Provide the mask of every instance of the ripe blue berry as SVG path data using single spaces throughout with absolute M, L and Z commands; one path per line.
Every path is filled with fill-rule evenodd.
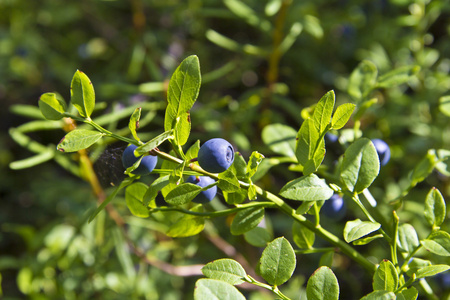
M 133 171 L 132 173 L 136 175 L 146 175 L 153 171 L 157 163 L 157 156 L 148 155 L 144 157 L 143 157 L 138 168 Z M 139 158 L 134 156 L 134 151 L 137 147 L 136 145 L 130 144 L 124 151 L 122 157 L 122 161 L 124 168 L 128 168 L 132 166 Z
M 390 149 L 386 142 L 380 139 L 373 139 L 372 142 L 373 143 L 378 154 L 380 160 L 380 164 L 383 166 L 387 164 L 387 163 L 390 159 Z
M 340 195 L 336 194 L 333 194 L 331 198 L 325 201 L 321 209 L 321 212 L 326 216 L 331 219 L 335 220 L 339 220 L 343 218 L 345 216 L 346 212 L 346 207 L 345 203 L 343 199 Z
M 337 142 L 338 142 L 339 137 L 335 134 L 328 132 L 325 135 L 325 142 L 326 146 L 328 144 L 333 144 Z
M 217 192 L 217 186 L 213 186 L 213 187 L 199 193 L 192 201 L 192 202 L 201 203 L 207 203 L 211 201 L 215 196 Z M 207 176 L 189 176 L 186 180 L 185 182 L 195 184 L 203 188 L 215 182 L 215 180 Z
M 230 167 L 234 160 L 234 150 L 231 144 L 227 141 L 223 139 L 219 138 L 213 138 L 204 143 L 199 150 L 198 155 L 198 162 L 201 167 L 205 170 L 212 173 L 220 173 L 225 171 Z

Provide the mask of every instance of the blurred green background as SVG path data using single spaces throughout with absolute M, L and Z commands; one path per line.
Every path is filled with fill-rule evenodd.
M 420 66 L 420 71 L 406 84 L 372 92 L 379 102 L 368 109 L 360 123 L 365 137 L 385 139 L 392 148 L 392 160 L 382 171 L 372 190 L 379 202 L 386 203 L 398 195 L 409 173 L 429 149 L 450 149 L 450 109 L 438 101 L 450 88 L 450 3 L 444 0 L 340 0 L 298 1 L 276 0 L 203 0 L 57 1 L 0 0 L 0 127 L 0 221 L 1 225 L 0 252 L 1 295 L 5 299 L 190 299 L 197 276 L 172 276 L 166 267 L 139 259 L 130 243 L 169 266 L 189 265 L 204 264 L 214 259 L 241 254 L 251 268 L 255 268 L 260 249 L 247 245 L 242 237 L 230 236 L 226 219 L 213 220 L 204 234 L 191 238 L 173 239 L 165 237 L 166 221 L 156 217 L 149 220 L 132 217 L 120 197 L 113 202 L 124 226 L 119 226 L 105 213 L 88 225 L 85 219 L 98 202 L 90 184 L 80 178 L 80 155 L 67 155 L 61 161 L 70 162 L 65 168 L 52 159 L 23 170 L 18 164 L 11 170 L 10 163 L 33 157 L 33 142 L 52 150 L 64 134 L 60 123 L 45 123 L 36 111 L 38 97 L 45 92 L 58 91 L 67 101 L 70 97 L 69 85 L 74 72 L 79 68 L 89 76 L 95 88 L 98 114 L 125 115 L 107 124 L 113 129 L 126 128 L 128 113 L 124 108 L 142 106 L 147 119 L 140 131 L 143 140 L 163 131 L 166 84 L 173 71 L 184 58 L 194 53 L 199 56 L 203 80 L 199 98 L 192 112 L 192 142 L 218 136 L 228 139 L 246 158 L 254 149 L 269 157 L 273 154 L 261 141 L 261 131 L 267 124 L 282 123 L 298 129 L 302 122 L 301 111 L 313 104 L 328 90 L 335 89 L 338 104 L 353 101 L 347 92 L 348 77 L 363 58 L 372 61 L 381 75 L 401 66 Z M 420 236 L 424 226 L 421 203 L 430 187 L 437 186 L 446 199 L 450 199 L 449 172 L 444 165 L 439 172 L 435 171 L 408 196 L 411 201 L 400 213 L 401 221 L 413 223 Z M 125 145 L 110 141 L 88 154 L 105 191 L 110 192 L 110 182 L 118 182 L 123 171 L 118 160 Z M 342 291 L 342 299 L 355 299 L 371 289 L 371 279 L 345 257 L 339 256 L 335 267 Z M 286 172 L 287 164 L 273 168 L 259 183 L 275 193 L 285 183 L 299 174 Z M 316 267 L 318 263 L 299 263 L 294 277 L 286 287 L 286 294 L 296 297 L 301 293 L 301 285 Z M 270 214 L 274 236 L 284 235 L 292 226 L 280 215 Z M 270 294 L 245 290 L 246 295 L 255 299 L 272 299 Z M 375 249 L 362 249 L 372 255 L 387 250 L 378 245 Z M 431 281 L 437 293 L 445 293 L 444 288 Z M 21 128 L 22 135 L 9 134 L 11 128 Z M 229 245 L 233 251 L 223 254 L 223 245 Z M 27 128 L 19 127 L 31 120 L 37 121 Z

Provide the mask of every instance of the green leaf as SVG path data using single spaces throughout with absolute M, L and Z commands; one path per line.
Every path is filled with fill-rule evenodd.
M 249 159 L 249 161 L 247 165 L 247 172 L 246 176 L 249 178 L 250 178 L 256 173 L 258 166 L 264 158 L 264 155 L 263 155 L 256 151 L 253 151 Z
M 349 191 L 353 192 L 360 193 L 365 189 L 369 187 L 374 180 L 379 175 L 380 165 L 378 155 L 374 146 L 370 140 L 366 138 L 360 138 L 351 145 L 348 148 L 345 152 L 341 167 L 341 173 L 340 175 L 341 179 Z
M 450 117 L 450 95 L 448 95 L 439 98 L 439 108 L 441 112 L 445 115 Z
M 385 259 L 380 264 L 374 274 L 373 279 L 373 290 L 383 290 L 393 292 L 397 289 L 398 285 L 398 274 L 394 265 L 390 261 Z
M 189 112 L 198 97 L 201 82 L 201 78 L 199 60 L 197 56 L 193 55 L 186 58 L 178 67 L 175 71 L 170 80 L 167 93 L 168 100 L 168 104 L 165 115 L 164 127 L 167 132 L 174 128 L 175 139 L 179 145 L 184 145 L 188 139 L 191 126 Z
M 31 157 L 26 158 L 26 159 L 15 161 L 10 163 L 9 167 L 14 170 L 18 170 L 32 167 L 50 160 L 54 158 L 55 156 L 55 151 L 53 147 L 51 148 L 53 149 L 47 149 Z
M 314 202 L 312 201 L 304 201 L 296 210 L 296 214 L 301 215 L 307 213 L 314 204 Z
M 381 290 L 376 290 L 360 299 L 361 300 L 396 300 L 396 296 L 393 292 Z
M 212 279 L 198 279 L 195 285 L 194 300 L 245 300 L 245 298 L 239 290 L 235 287 L 223 281 Z
M 95 106 L 95 94 L 93 86 L 89 78 L 81 71 L 77 70 L 74 75 L 71 84 L 71 102 L 78 111 L 81 116 L 85 118 L 89 118 L 93 111 Z
M 419 183 L 426 179 L 431 173 L 438 162 L 438 160 L 435 153 L 435 150 L 431 149 L 430 149 L 422 160 L 417 164 L 413 170 L 410 175 L 410 186 L 411 188 L 415 186 Z
M 299 163 L 304 166 L 313 156 L 318 139 L 319 141 L 320 135 L 316 129 L 314 125 L 314 121 L 311 119 L 306 119 L 302 124 L 297 134 L 296 139 L 296 153 L 295 153 Z
M 290 279 L 295 269 L 296 261 L 295 253 L 289 241 L 283 237 L 281 237 L 272 241 L 264 250 L 260 259 L 260 264 L 259 268 L 261 276 L 271 285 L 280 285 Z
M 317 175 L 313 174 L 309 174 L 311 175 L 304 176 L 289 182 L 281 189 L 280 194 L 282 196 L 289 199 L 294 200 L 310 201 L 325 200 L 329 199 L 333 194 L 334 192 L 326 183 L 324 179 L 320 179 Z
M 224 4 L 228 7 L 227 8 L 241 19 L 245 20 L 248 24 L 253 26 L 261 30 L 266 32 L 270 31 L 272 27 L 270 22 L 264 19 L 260 18 L 258 13 L 254 11 L 252 7 L 239 0 L 224 0 Z
M 356 107 L 356 105 L 350 103 L 346 103 L 337 107 L 337 108 L 332 118 L 331 123 L 331 129 L 335 129 L 336 130 L 340 129 L 345 126 L 346 122 L 347 123 Z
M 242 283 L 245 281 L 241 279 L 246 277 L 246 273 L 243 267 L 236 261 L 232 259 L 219 259 L 205 265 L 201 270 L 204 275 L 209 278 L 218 280 L 223 281 L 229 284 L 233 285 L 237 285 Z
M 439 160 L 435 167 L 436 167 L 437 170 L 443 174 L 448 177 L 450 177 L 450 150 L 443 149 L 439 149 L 436 151 L 437 156 Z
M 432 265 L 432 264 L 429 260 L 425 260 L 417 258 L 413 258 L 409 263 L 408 265 L 409 269 L 407 271 L 407 275 L 410 277 L 412 277 L 414 273 L 415 273 L 420 269 L 424 268 L 424 267 Z
M 375 86 L 378 73 L 376 66 L 371 62 L 367 60 L 363 60 L 352 73 L 350 76 L 348 86 L 348 92 L 351 97 L 358 101 L 362 100 L 372 91 Z
M 367 237 L 363 238 L 362 238 L 358 240 L 353 241 L 352 245 L 365 245 L 373 241 L 374 240 L 381 238 L 383 238 L 383 236 L 382 234 L 378 234 L 376 235 Z
M 181 181 L 185 167 L 186 161 L 183 161 L 183 162 L 179 164 L 175 167 L 172 170 L 169 177 L 169 182 L 178 186 L 181 182 Z
M 169 174 L 158 178 L 151 184 L 143 197 L 143 201 L 142 201 L 144 206 L 149 206 L 153 208 L 156 207 L 155 200 L 158 193 L 160 191 L 166 186 L 169 184 Z
M 278 154 L 288 157 L 295 157 L 295 150 L 296 138 L 297 132 L 291 127 L 281 124 L 270 124 L 265 127 L 262 131 L 262 139 L 265 145 L 268 145 L 269 149 Z
M 61 140 L 57 146 L 57 150 L 64 152 L 75 152 L 89 147 L 101 139 L 104 135 L 103 133 L 96 131 L 81 129 L 77 129 L 72 131 L 71 131 Z
M 233 235 L 239 235 L 244 233 L 258 226 L 264 217 L 264 212 L 265 212 L 264 208 L 252 207 L 244 209 L 238 212 L 232 221 L 230 230 Z
M 315 107 L 312 119 L 313 119 L 315 127 L 320 136 L 326 130 L 327 130 L 330 123 L 334 107 L 335 101 L 335 94 L 333 90 L 331 90 L 324 95 L 319 101 Z
M 223 192 L 223 195 L 227 203 L 232 205 L 237 204 L 241 204 L 247 197 L 247 193 L 244 191 L 240 190 L 236 192 L 229 192 L 231 193 L 225 192 Z
M 445 201 L 442 195 L 439 190 L 434 187 L 429 191 L 426 197 L 424 214 L 426 219 L 431 226 L 437 226 L 441 225 L 444 221 L 446 216 L 446 208 Z
M 364 221 L 359 220 L 361 219 L 357 219 L 352 221 L 348 221 L 345 226 L 343 234 L 344 234 L 344 240 L 348 243 L 349 243 L 379 229 L 382 226 L 378 223 L 376 222 Z
M 51 120 L 60 120 L 63 116 L 66 111 L 66 104 L 60 95 L 53 93 L 46 93 L 40 96 L 38 103 L 39 107 L 42 114 L 46 119 Z
M 440 273 L 444 272 L 450 269 L 450 266 L 448 265 L 441 264 L 439 265 L 433 265 L 424 267 L 419 269 L 416 273 L 416 278 L 418 279 L 433 276 Z
M 180 205 L 188 203 L 194 199 L 201 191 L 201 187 L 197 185 L 189 183 L 185 183 L 180 185 L 179 185 L 175 188 L 169 192 L 165 198 L 165 200 L 168 204 L 175 205 Z
M 244 180 L 244 181 L 248 179 L 247 176 L 247 163 L 243 157 L 239 152 L 235 152 L 235 157 L 234 161 L 232 165 L 229 169 L 234 173 L 239 180 Z
M 397 243 L 399 246 L 401 251 L 407 252 L 408 253 L 412 253 L 419 245 L 419 240 L 416 232 L 413 226 L 409 224 L 405 223 L 405 224 L 400 225 L 398 229 L 398 238 Z
M 239 191 L 240 188 L 240 184 L 236 176 L 233 172 L 231 168 L 229 168 L 224 172 L 220 173 L 218 177 L 219 177 L 218 186 L 223 192 L 230 192 L 230 193 Z
M 339 286 L 338 281 L 336 277 L 331 269 L 325 266 L 324 266 L 317 269 L 308 280 L 306 289 L 307 299 L 312 300 L 335 300 L 339 299 Z
M 430 234 L 430 236 L 426 239 L 421 241 L 421 245 L 422 244 L 424 248 L 433 253 L 442 256 L 450 256 L 450 234 L 444 231 L 436 231 Z
M 149 212 L 148 207 L 145 206 L 143 202 L 143 198 L 146 193 L 148 189 L 147 185 L 141 182 L 137 182 L 130 185 L 126 188 L 125 193 L 125 198 L 127 206 L 132 214 L 138 217 L 145 218 L 149 217 Z
M 301 249 L 312 249 L 315 241 L 315 236 L 314 232 L 302 225 L 297 222 L 294 222 L 292 228 L 293 242 Z
M 405 66 L 398 68 L 387 73 L 383 75 L 378 78 L 377 87 L 382 88 L 388 88 L 397 86 L 401 84 L 407 83 L 420 69 L 420 67 L 418 66 Z
M 88 223 L 92 222 L 98 214 L 101 211 L 115 198 L 118 192 L 124 188 L 132 183 L 135 179 L 135 177 L 128 177 L 130 178 L 125 178 L 120 184 L 97 208 L 91 215 L 88 221 Z
M 249 186 L 247 195 L 248 195 L 249 200 L 251 200 L 252 201 L 257 199 L 257 191 L 255 186 L 252 182 Z
M 172 225 L 166 233 L 167 236 L 172 237 L 187 237 L 196 235 L 201 232 L 204 228 L 205 224 L 205 218 L 203 217 L 187 214 L 185 214 Z M 193 207 L 190 211 L 197 212 L 203 212 L 203 206 L 200 204 Z
M 295 153 L 299 163 L 304 167 L 303 172 L 304 175 L 308 175 L 314 172 L 318 169 L 324 158 L 325 154 L 325 144 L 323 139 L 324 138 L 320 139 L 320 135 L 314 124 L 313 119 L 306 119 L 303 123 L 297 135 L 296 148 L 296 153 Z
M 185 155 L 186 155 L 186 160 L 189 161 L 195 158 L 197 158 L 199 149 L 200 149 L 200 140 L 197 140 L 188 150 Z
M 128 126 L 135 140 L 140 141 L 139 137 L 137 136 L 136 129 L 140 128 L 139 127 L 139 121 L 141 116 L 141 112 L 142 108 L 140 107 L 138 108 L 136 108 L 130 118 L 129 124 Z
M 269 231 L 267 229 L 260 227 L 256 227 L 244 233 L 244 237 L 247 242 L 251 245 L 257 247 L 265 247 L 273 238 Z
M 410 287 L 410 288 L 402 290 L 401 292 L 396 295 L 398 297 L 395 299 L 400 300 L 416 300 L 418 297 L 418 292 L 416 288 L 412 287 Z
M 136 156 L 140 156 L 145 154 L 157 147 L 165 141 L 165 140 L 174 138 L 173 137 L 173 130 L 169 130 L 161 134 L 144 144 L 135 149 L 135 152 L 134 150 Z

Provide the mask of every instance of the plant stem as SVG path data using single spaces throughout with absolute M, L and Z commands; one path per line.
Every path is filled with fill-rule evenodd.
M 98 124 L 89 118 L 82 118 L 68 113 L 64 113 L 64 117 L 70 118 L 77 121 L 83 122 L 90 125 L 94 128 L 100 132 L 104 133 L 107 136 L 123 141 L 127 143 L 132 144 L 139 146 L 141 143 L 133 139 L 131 139 L 121 136 L 109 131 Z
M 341 249 L 342 252 L 358 263 L 371 273 L 375 272 L 376 268 L 375 264 L 366 259 L 362 254 L 330 232 L 321 227 L 320 225 L 316 226 L 302 215 L 296 214 L 294 209 L 279 197 L 269 192 L 262 189 L 258 186 L 254 185 L 257 194 L 267 200 L 272 202 L 283 212 L 288 215 L 297 222 L 309 229 L 319 236 L 333 245 Z M 191 162 L 188 166 L 191 170 L 210 177 L 219 181 L 218 174 L 208 172 L 204 170 L 199 166 Z M 155 154 L 162 158 L 179 164 L 183 162 L 182 160 L 159 150 L 155 149 Z M 239 181 L 240 186 L 247 189 L 249 188 L 249 184 L 241 181 Z
M 291 300 L 291 299 L 284 295 L 278 288 L 278 286 L 272 286 L 258 281 L 249 275 L 248 274 L 245 278 L 244 276 L 244 280 L 252 284 L 269 290 L 273 292 L 282 299 L 287 300 Z
M 191 215 L 212 218 L 226 216 L 237 212 L 244 209 L 252 207 L 271 208 L 276 207 L 275 203 L 269 202 L 252 202 L 250 203 L 244 204 L 234 208 L 219 211 L 211 212 L 197 212 L 185 209 L 174 207 L 165 207 L 149 208 L 150 213 L 155 212 L 175 211 Z

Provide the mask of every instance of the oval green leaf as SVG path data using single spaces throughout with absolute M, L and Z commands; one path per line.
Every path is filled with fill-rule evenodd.
M 425 205 L 424 215 L 428 223 L 432 226 L 437 226 L 441 225 L 444 221 L 446 216 L 446 206 L 445 201 L 442 195 L 439 190 L 433 187 L 426 196 Z
M 168 204 L 175 205 L 180 205 L 188 203 L 194 199 L 200 192 L 202 188 L 200 186 L 193 184 L 189 183 L 185 183 L 180 185 L 173 189 L 166 195 L 165 200 Z
M 148 208 L 144 205 L 143 200 L 144 196 L 148 190 L 148 186 L 141 182 L 137 182 L 128 186 L 125 191 L 125 198 L 127 206 L 131 213 L 137 217 L 146 218 L 149 216 L 149 212 Z
M 313 245 L 315 241 L 315 236 L 314 232 L 313 232 L 304 226 L 303 226 L 297 222 L 294 222 L 292 228 L 293 240 L 294 242 L 299 248 L 304 249 L 309 249 L 313 248 Z
M 335 100 L 335 94 L 333 90 L 331 90 L 324 95 L 319 101 L 315 107 L 314 110 L 312 119 L 314 120 L 314 125 L 320 136 L 327 128 L 330 123 L 332 114 L 334 108 Z
M 349 243 L 379 229 L 382 226 L 378 223 L 376 222 L 364 221 L 359 220 L 361 219 L 357 219 L 353 221 L 348 221 L 345 226 L 343 234 L 344 234 L 344 240 L 348 243 Z
M 81 129 L 77 129 L 70 132 L 61 140 L 57 146 L 57 150 L 64 152 L 75 152 L 89 147 L 95 143 L 105 135 L 100 132 L 96 131 Z
M 195 285 L 194 299 L 197 300 L 245 300 L 245 298 L 236 287 L 225 282 L 213 279 L 199 279 Z
M 140 156 L 152 150 L 164 142 L 165 140 L 173 138 L 173 130 L 169 130 L 161 134 L 144 144 L 135 149 L 136 156 Z
M 167 93 L 168 105 L 166 109 L 164 125 L 165 130 L 168 131 L 174 129 L 175 138 L 179 145 L 184 145 L 188 139 L 191 126 L 189 112 L 198 97 L 201 81 L 200 66 L 198 56 L 192 55 L 183 60 L 173 74 L 170 80 Z
M 289 182 L 280 190 L 280 195 L 288 199 L 295 200 L 309 201 L 326 200 L 330 198 L 334 193 L 332 189 L 327 185 L 324 179 L 320 179 L 317 175 L 313 174 L 309 174 L 311 175 L 304 176 Z
M 205 225 L 205 221 L 204 217 L 197 216 L 189 214 L 186 214 L 179 219 L 170 227 L 166 233 L 167 236 L 174 237 L 186 237 L 193 236 L 199 233 L 203 230 Z M 190 211 L 197 212 L 203 212 L 203 206 L 200 204 L 193 207 Z
M 66 104 L 64 100 L 58 95 L 54 93 L 45 93 L 40 97 L 38 102 L 39 108 L 42 114 L 46 119 L 51 120 L 60 120 L 63 116 L 66 110 Z
M 397 242 L 400 248 L 400 250 L 405 252 L 410 253 L 416 249 L 419 244 L 419 240 L 416 232 L 413 226 L 409 224 L 405 223 L 405 224 L 400 225 L 398 229 L 398 238 Z
M 230 230 L 233 235 L 239 235 L 244 233 L 258 226 L 264 217 L 264 208 L 255 207 L 251 207 L 245 209 L 238 212 L 232 221 Z
M 255 227 L 249 231 L 245 232 L 244 237 L 247 242 L 251 245 L 257 247 L 266 247 L 267 245 L 273 238 L 271 234 L 267 229 L 260 227 Z
M 337 108 L 332 118 L 331 123 L 331 128 L 336 130 L 340 129 L 345 126 L 346 122 L 347 123 L 356 107 L 356 105 L 351 103 L 346 103 L 337 107 Z
M 373 277 L 373 290 L 383 290 L 393 292 L 397 289 L 398 283 L 398 274 L 396 270 L 394 265 L 388 260 L 383 260 L 378 267 Z
M 247 275 L 244 269 L 237 261 L 230 259 L 220 259 L 209 263 L 204 266 L 201 270 L 204 275 L 209 278 L 218 280 L 223 281 L 227 283 L 232 285 L 236 285 L 240 284 L 245 281 L 241 279 Z
M 424 248 L 433 253 L 442 256 L 450 256 L 450 234 L 444 231 L 436 231 L 430 234 L 430 236 L 426 239 L 421 241 L 421 245 L 422 244 Z
M 295 269 L 296 261 L 295 253 L 289 241 L 283 237 L 281 237 L 272 241 L 264 250 L 260 259 L 260 264 L 259 268 L 261 276 L 271 285 L 280 285 L 290 279 Z
M 267 145 L 272 151 L 276 153 L 284 156 L 291 157 L 295 156 L 295 148 L 297 131 L 292 128 L 292 127 L 281 124 L 271 124 L 263 128 L 262 134 L 262 139 L 265 145 Z
M 74 75 L 71 84 L 71 102 L 78 111 L 81 116 L 85 118 L 89 118 L 93 111 L 95 106 L 95 94 L 93 86 L 90 80 L 86 74 L 79 70 L 77 70 Z
M 393 292 L 381 290 L 376 290 L 360 299 L 363 300 L 396 300 L 396 296 Z
M 349 191 L 360 193 L 365 189 L 369 187 L 378 175 L 380 168 L 380 164 L 378 155 L 374 146 L 370 140 L 366 138 L 361 138 L 354 142 L 345 152 L 341 168 L 341 173 L 340 175 L 341 179 Z
M 395 300 L 416 300 L 418 297 L 418 292 L 416 288 L 414 287 L 410 287 L 410 288 L 403 290 L 395 296 L 397 296 L 397 299 Z
M 433 276 L 440 273 L 444 272 L 450 269 L 450 267 L 449 265 L 445 265 L 441 264 L 439 265 L 432 265 L 421 268 L 416 272 L 416 278 L 418 279 Z
M 321 266 L 323 267 L 318 268 L 308 280 L 306 290 L 308 300 L 335 300 L 339 299 L 339 286 L 338 281 L 331 269 L 325 266 Z

